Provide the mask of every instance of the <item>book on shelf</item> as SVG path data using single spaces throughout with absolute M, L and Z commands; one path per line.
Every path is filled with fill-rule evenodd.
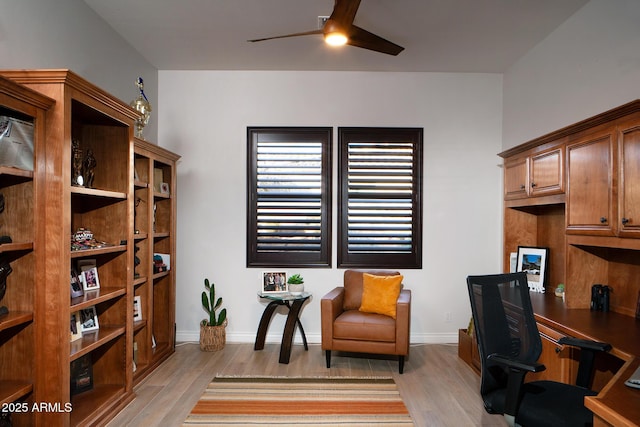
M 91 354 L 87 354 L 77 359 L 73 360 L 70 365 L 70 391 L 72 396 L 93 389 L 93 372 Z

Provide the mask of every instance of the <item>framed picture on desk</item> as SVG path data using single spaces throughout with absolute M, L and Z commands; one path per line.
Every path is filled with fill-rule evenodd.
M 288 288 L 287 283 L 287 273 L 284 271 L 262 271 L 262 284 L 261 291 L 263 294 L 268 293 L 282 293 L 287 292 Z
M 545 279 L 547 275 L 547 260 L 549 251 L 548 248 L 518 246 L 516 272 L 525 272 L 527 275 L 527 280 L 530 291 L 544 293 L 545 289 Z

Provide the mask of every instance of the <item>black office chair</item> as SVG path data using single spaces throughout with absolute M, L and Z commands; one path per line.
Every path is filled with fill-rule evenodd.
M 542 350 L 542 345 L 531 304 L 526 274 L 520 272 L 483 276 L 468 276 L 467 282 L 481 363 L 481 384 L 480 391 L 487 413 L 503 414 L 510 426 L 590 426 L 593 422 L 593 415 L 584 405 L 584 397 L 597 394 L 586 387 L 590 381 L 596 352 L 611 350 L 609 344 L 564 337 L 558 343 L 580 347 L 580 359 L 576 386 L 553 381 L 540 381 L 524 382 L 526 372 L 542 372 L 546 367 L 537 362 Z

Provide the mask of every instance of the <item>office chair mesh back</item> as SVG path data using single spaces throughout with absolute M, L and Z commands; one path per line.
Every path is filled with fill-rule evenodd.
M 472 309 L 474 314 L 476 335 L 479 346 L 482 373 L 481 378 L 481 394 L 484 396 L 494 390 L 506 387 L 508 374 L 505 368 L 499 366 L 487 359 L 489 355 L 496 353 L 512 356 L 530 363 L 537 361 L 542 351 L 542 344 L 535 321 L 529 295 L 529 290 L 525 272 L 513 275 L 469 276 L 468 283 Z

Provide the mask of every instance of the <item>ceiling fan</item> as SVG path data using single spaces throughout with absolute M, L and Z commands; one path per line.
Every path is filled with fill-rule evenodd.
M 250 42 L 257 42 L 274 39 L 311 35 L 322 34 L 328 44 L 339 45 L 347 44 L 353 46 L 391 55 L 398 55 L 404 48 L 352 24 L 360 4 L 360 0 L 335 0 L 334 8 L 330 16 L 322 29 L 264 38 L 248 40 Z

